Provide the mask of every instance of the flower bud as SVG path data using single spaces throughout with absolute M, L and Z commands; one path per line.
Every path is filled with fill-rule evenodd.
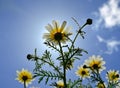
M 92 23 L 92 19 L 88 18 L 86 22 L 86 24 L 91 25 Z
M 89 68 L 85 65 L 83 65 L 83 68 Z
M 28 53 L 27 58 L 29 60 L 33 58 L 33 55 L 29 54 Z
M 119 74 L 118 75 L 117 73 L 116 78 L 119 78 Z

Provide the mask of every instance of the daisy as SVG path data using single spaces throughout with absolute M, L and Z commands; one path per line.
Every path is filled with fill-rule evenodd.
M 96 56 L 94 55 L 90 57 L 88 58 L 90 59 L 85 60 L 85 63 L 87 66 L 88 67 L 93 71 L 98 72 L 100 72 L 105 69 L 105 65 L 104 67 L 105 61 L 102 60 L 104 59 L 100 56 Z
M 80 76 L 81 78 L 85 78 L 90 76 L 89 69 L 87 68 L 83 68 L 85 67 L 81 66 L 77 68 L 79 69 L 75 72 L 77 76 Z
M 55 44 L 58 44 L 59 42 L 63 43 L 67 43 L 65 42 L 68 41 L 68 38 L 66 38 L 72 34 L 73 33 L 69 33 L 70 27 L 65 28 L 65 27 L 67 23 L 66 21 L 63 22 L 61 26 L 59 26 L 59 23 L 57 21 L 53 20 L 52 24 L 54 25 L 49 24 L 46 26 L 46 30 L 47 29 L 49 33 L 45 33 L 43 37 L 44 39 L 45 37 L 46 41 L 51 42 Z
M 120 79 L 119 72 L 114 70 L 111 70 L 107 72 L 106 77 L 107 78 L 109 82 L 114 82 L 115 83 L 119 81 Z
M 24 84 L 24 86 L 28 86 L 28 84 L 30 84 L 33 80 L 33 78 L 32 73 L 27 70 L 23 69 L 20 71 L 15 71 L 17 72 L 17 76 L 16 80 L 20 81 L 19 82 Z

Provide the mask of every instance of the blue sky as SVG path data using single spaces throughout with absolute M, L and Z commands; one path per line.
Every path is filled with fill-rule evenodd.
M 88 55 L 84 54 L 80 61 L 76 62 L 73 71 L 67 75 L 73 76 L 73 79 L 78 77 L 74 77 L 74 72 L 80 64 L 84 62 L 85 59 L 92 55 L 100 55 L 105 59 L 106 63 L 107 70 L 112 69 L 120 70 L 119 64 L 120 50 L 120 17 L 120 1 L 118 0 L 33 0 L 0 0 L 0 56 L 1 60 L 0 71 L 1 75 L 0 78 L 1 80 L 0 87 L 9 88 L 9 87 L 14 88 L 21 88 L 24 86 L 15 80 L 16 76 L 16 70 L 20 70 L 23 68 L 27 69 L 31 71 L 32 71 L 34 67 L 34 63 L 27 61 L 26 56 L 29 53 L 34 53 L 34 49 L 37 48 L 38 50 L 38 54 L 41 55 L 46 48 L 44 44 L 43 45 L 44 40 L 42 39 L 43 33 L 47 32 L 46 31 L 45 27 L 47 24 L 52 22 L 52 20 L 57 20 L 61 22 L 65 20 L 67 21 L 69 25 L 73 26 L 73 32 L 77 31 L 77 26 L 73 20 L 70 18 L 73 17 L 79 22 L 80 26 L 81 25 L 85 23 L 87 18 L 92 18 L 93 20 L 93 25 L 91 26 L 87 26 L 83 29 L 87 32 L 85 39 L 83 40 L 81 39 L 75 44 L 82 48 L 88 51 L 89 53 Z M 37 80 L 35 80 L 28 88 L 32 87 L 33 86 L 37 86 L 41 88 L 49 88 L 46 86 L 44 86 L 44 82 L 40 83 L 42 84 L 37 84 Z

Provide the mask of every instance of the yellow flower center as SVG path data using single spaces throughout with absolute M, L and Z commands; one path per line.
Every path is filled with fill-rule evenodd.
M 62 40 L 63 36 L 62 37 L 62 33 L 59 32 L 55 33 L 54 38 L 54 39 L 58 41 Z
M 25 82 L 28 78 L 27 76 L 23 76 L 22 78 Z

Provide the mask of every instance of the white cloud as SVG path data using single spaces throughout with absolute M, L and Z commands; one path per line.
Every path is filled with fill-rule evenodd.
M 99 17 L 97 24 L 96 22 L 97 27 L 101 25 L 101 24 L 103 21 L 105 25 L 103 25 L 107 28 L 110 28 L 115 26 L 120 25 L 120 8 L 119 3 L 120 5 L 120 0 L 107 0 L 109 1 L 105 3 L 102 5 L 103 6 L 99 8 L 99 13 L 98 11 Z
M 97 34 L 97 38 L 99 42 L 104 43 L 106 44 L 107 50 L 104 52 L 107 54 L 111 54 L 115 51 L 118 51 L 119 50 L 118 47 L 120 45 L 120 41 L 112 39 L 109 39 L 107 40 L 98 35 Z

